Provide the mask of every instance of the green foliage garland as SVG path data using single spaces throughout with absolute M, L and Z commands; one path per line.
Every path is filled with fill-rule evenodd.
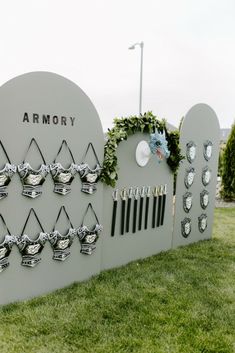
M 118 179 L 117 168 L 118 170 L 118 162 L 116 152 L 118 144 L 123 140 L 127 140 L 128 136 L 132 135 L 138 132 L 154 133 L 156 128 L 161 133 L 165 131 L 167 142 L 168 140 L 168 147 L 170 151 L 170 157 L 166 160 L 171 169 L 175 174 L 179 166 L 180 162 L 184 157 L 180 154 L 179 141 L 179 132 L 175 131 L 171 132 L 167 130 L 166 126 L 166 122 L 164 120 L 160 121 L 150 112 L 147 112 L 140 116 L 132 116 L 128 118 L 114 118 L 114 127 L 110 130 L 108 130 L 107 137 L 107 141 L 104 148 L 104 155 L 103 170 L 101 176 L 101 181 L 108 185 L 115 187 L 116 182 Z

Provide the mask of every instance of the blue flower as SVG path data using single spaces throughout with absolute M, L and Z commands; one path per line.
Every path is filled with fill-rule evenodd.
M 164 133 L 158 133 L 158 131 L 156 129 L 155 132 L 156 133 L 150 134 L 150 139 L 149 146 L 152 154 L 156 155 L 157 159 L 158 157 L 159 162 L 163 160 L 164 156 L 166 159 L 170 157 L 170 152 L 168 149 L 168 143 L 165 136 L 165 131 L 162 132 Z

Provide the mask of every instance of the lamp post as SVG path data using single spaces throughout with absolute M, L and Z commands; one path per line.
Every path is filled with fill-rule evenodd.
M 144 42 L 138 42 L 140 43 L 136 43 L 129 47 L 130 50 L 136 49 L 135 48 L 137 45 L 140 46 L 141 52 L 140 70 L 140 85 L 139 102 L 139 115 L 141 115 L 142 111 L 142 87 L 143 71 L 143 54 Z

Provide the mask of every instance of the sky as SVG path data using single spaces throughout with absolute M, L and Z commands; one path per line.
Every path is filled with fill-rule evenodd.
M 195 103 L 207 103 L 214 109 L 223 128 L 230 127 L 235 119 L 235 101 L 234 97 L 235 73 L 235 0 L 229 0 L 74 0 L 0 0 L 0 37 L 1 41 L 0 72 L 0 85 L 14 77 L 30 71 L 50 71 L 66 77 L 76 83 L 90 98 L 98 111 L 104 130 L 111 127 L 113 118 L 139 114 L 140 47 L 128 51 L 128 47 L 137 42 L 144 41 L 143 70 L 143 91 L 142 112 L 151 111 L 159 118 L 163 118 L 178 127 L 180 120 Z

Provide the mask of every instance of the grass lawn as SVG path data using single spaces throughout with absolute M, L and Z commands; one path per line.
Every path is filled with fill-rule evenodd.
M 144 260 L 132 263 L 126 267 L 105 272 L 87 282 L 74 285 L 46 296 L 26 302 L 0 307 L 0 353 L 71 353 L 75 352 L 104 353 L 140 352 L 145 353 L 213 353 L 235 353 L 235 208 L 232 209 L 216 209 L 213 240 L 201 242 L 191 246 L 160 254 Z

